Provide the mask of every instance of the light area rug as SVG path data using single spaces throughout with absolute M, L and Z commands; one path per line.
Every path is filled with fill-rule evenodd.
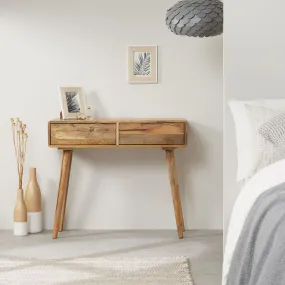
M 0 285 L 83 285 L 90 285 L 94 284 L 103 285 L 193 285 L 188 263 L 187 258 L 183 257 L 147 258 L 81 258 L 50 260 L 46 260 L 7 258 L 0 257 Z

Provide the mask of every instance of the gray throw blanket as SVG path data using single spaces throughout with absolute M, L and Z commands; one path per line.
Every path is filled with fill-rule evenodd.
M 250 212 L 245 222 L 234 252 L 227 279 L 227 285 L 285 285 L 285 183 L 283 183 L 266 191 L 257 199 Z

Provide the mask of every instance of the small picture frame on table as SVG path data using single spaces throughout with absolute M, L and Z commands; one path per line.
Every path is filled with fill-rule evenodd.
M 81 87 L 59 87 L 59 91 L 61 104 L 61 108 L 62 118 L 65 119 L 77 119 L 81 117 L 86 115 L 86 108 L 85 101 Z

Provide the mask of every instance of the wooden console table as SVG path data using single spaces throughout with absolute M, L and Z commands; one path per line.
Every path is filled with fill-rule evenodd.
M 162 148 L 166 153 L 166 159 L 168 168 L 170 184 L 172 191 L 173 202 L 178 234 L 179 238 L 183 238 L 184 227 L 184 223 L 177 176 L 175 162 L 174 149 L 179 148 L 186 147 L 187 143 L 187 123 L 185 120 L 169 119 L 132 119 L 130 120 L 53 120 L 48 123 L 48 140 L 49 147 L 57 148 L 63 151 L 60 179 L 59 185 L 57 202 L 54 221 L 53 238 L 56 239 L 59 232 L 63 231 L 65 213 L 73 150 L 87 148 Z

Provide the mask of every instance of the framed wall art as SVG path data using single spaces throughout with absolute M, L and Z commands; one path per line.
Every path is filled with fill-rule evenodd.
M 158 56 L 157 51 L 158 53 L 158 46 L 128 46 L 128 79 L 129 83 L 134 84 L 144 84 L 151 83 L 153 84 L 158 82 L 158 59 L 157 61 Z
M 60 98 L 61 102 L 61 107 L 63 119 L 68 119 L 77 118 L 82 115 L 86 115 L 86 107 L 82 89 L 81 87 L 59 87 Z

